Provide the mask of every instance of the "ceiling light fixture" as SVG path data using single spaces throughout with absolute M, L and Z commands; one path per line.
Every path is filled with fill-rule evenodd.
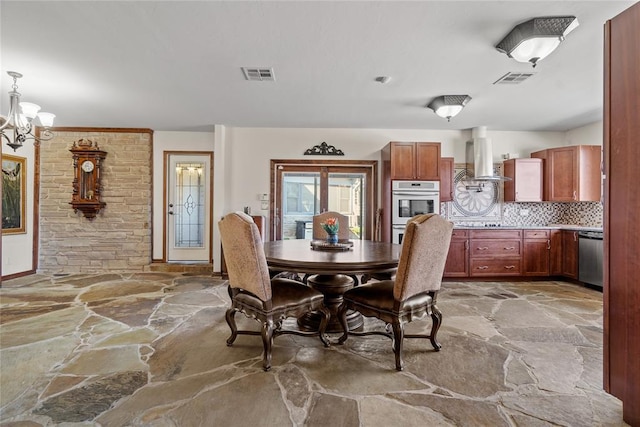
M 10 96 L 10 109 L 7 117 L 0 117 L 0 132 L 2 137 L 14 151 L 23 146 L 27 139 L 32 139 L 36 142 L 50 140 L 54 135 L 49 128 L 53 126 L 55 115 L 51 113 L 39 112 L 40 106 L 32 103 L 24 102 L 20 102 L 20 94 L 18 91 L 17 79 L 22 77 L 22 74 L 12 71 L 6 73 L 13 78 L 12 90 L 8 92 Z M 40 123 L 44 129 L 37 138 L 33 133 L 33 120 L 36 116 L 39 118 Z M 5 129 L 13 129 L 13 140 L 5 133 Z
M 449 121 L 453 117 L 460 113 L 464 107 L 472 98 L 467 95 L 443 95 L 432 100 L 426 107 L 431 109 L 439 116 L 445 118 Z
M 496 49 L 519 62 L 530 63 L 535 67 L 538 61 L 543 59 L 556 49 L 569 33 L 579 25 L 577 18 L 574 16 L 561 16 L 559 17 L 540 17 L 531 19 L 515 26 L 507 36 L 496 45 Z

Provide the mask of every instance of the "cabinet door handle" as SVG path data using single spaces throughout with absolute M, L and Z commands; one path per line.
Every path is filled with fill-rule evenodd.
M 513 250 L 516 248 L 514 247 L 504 247 L 505 250 Z
M 551 248 L 550 241 L 548 238 L 547 243 L 547 250 L 550 250 Z
M 466 252 L 469 248 L 469 241 L 467 241 L 469 240 L 465 241 L 465 250 Z
M 577 193 L 574 189 L 573 194 L 573 200 L 577 200 Z
M 506 266 L 503 268 L 508 269 L 513 269 L 516 267 L 513 265 L 508 265 L 510 266 Z
M 478 266 L 477 269 L 480 270 L 484 270 L 490 268 L 487 266 Z
M 490 248 L 486 247 L 478 247 L 477 250 L 487 250 Z
M 573 232 L 573 235 L 574 241 L 577 241 L 577 232 Z

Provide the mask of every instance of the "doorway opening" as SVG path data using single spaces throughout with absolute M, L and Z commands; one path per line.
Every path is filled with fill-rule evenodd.
M 372 240 L 375 233 L 375 207 L 377 203 L 377 161 L 357 161 L 335 160 L 331 161 L 303 160 L 271 160 L 272 202 L 270 212 L 270 236 L 271 240 L 296 239 L 310 239 L 312 231 L 312 219 L 314 215 L 327 211 L 335 211 L 347 216 L 349 221 L 350 238 Z

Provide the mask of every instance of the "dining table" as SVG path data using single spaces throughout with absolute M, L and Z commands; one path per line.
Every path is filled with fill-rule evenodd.
M 299 273 L 307 276 L 307 284 L 324 295 L 324 303 L 331 313 L 327 332 L 342 332 L 342 327 L 337 316 L 337 311 L 343 300 L 343 293 L 357 285 L 357 275 L 390 272 L 397 268 L 400 256 L 401 245 L 391 243 L 366 240 L 352 240 L 334 245 L 329 245 L 321 241 L 297 239 L 264 242 L 264 250 L 268 266 L 272 272 L 284 272 Z M 318 330 L 321 318 L 320 313 L 310 312 L 298 318 L 298 326 L 306 330 Z M 364 321 L 362 315 L 354 310 L 347 313 L 347 322 L 349 330 L 356 330 L 362 328 Z

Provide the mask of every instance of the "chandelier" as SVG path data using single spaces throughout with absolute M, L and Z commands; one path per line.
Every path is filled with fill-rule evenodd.
M 15 151 L 22 146 L 28 139 L 32 139 L 36 142 L 50 140 L 54 135 L 50 129 L 53 125 L 55 115 L 51 113 L 39 112 L 40 106 L 27 102 L 20 102 L 20 94 L 18 91 L 17 79 L 21 78 L 23 74 L 9 70 L 7 74 L 13 78 L 13 82 L 12 89 L 9 93 L 10 97 L 10 109 L 7 117 L 0 117 L 0 132 L 7 145 Z M 37 138 L 32 132 L 35 126 L 33 121 L 37 116 L 43 129 Z M 13 138 L 12 140 L 6 130 L 13 129 Z

